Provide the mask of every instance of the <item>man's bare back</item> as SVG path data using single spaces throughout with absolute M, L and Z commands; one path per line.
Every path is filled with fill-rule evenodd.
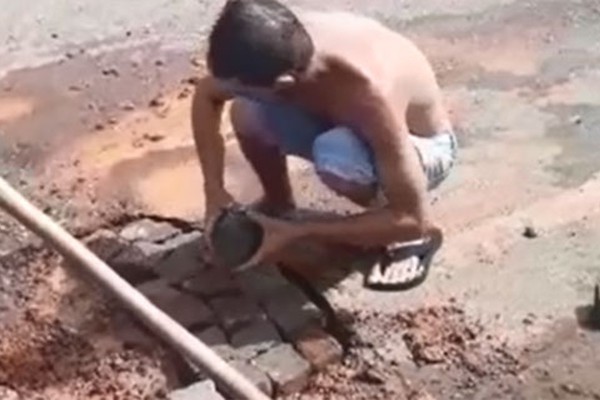
M 411 133 L 421 136 L 430 136 L 451 127 L 441 92 L 431 65 L 423 53 L 407 38 L 377 21 L 360 15 L 344 12 L 309 12 L 297 14 L 315 42 L 318 57 L 328 58 L 334 57 L 344 62 L 385 95 L 392 109 L 399 115 L 406 112 L 407 125 Z M 326 112 L 331 104 L 336 102 L 337 93 L 336 88 L 317 84 L 311 91 L 317 108 Z
M 382 259 L 369 276 L 368 285 L 385 289 L 402 289 L 421 283 L 427 275 L 432 256 L 441 244 L 442 232 L 432 221 L 426 197 L 427 190 L 437 187 L 448 175 L 454 163 L 456 142 L 433 71 L 426 58 L 412 42 L 374 20 L 346 13 L 326 13 L 306 12 L 297 16 L 275 0 L 229 0 L 211 33 L 207 58 L 210 74 L 199 83 L 193 104 L 192 119 L 197 150 L 204 175 L 208 224 L 234 200 L 224 186 L 224 144 L 218 132 L 218 123 L 225 101 L 233 100 L 231 115 L 233 126 L 243 152 L 261 181 L 265 194 L 260 204 L 263 210 L 284 210 L 295 205 L 287 170 L 286 155 L 295 155 L 314 162 L 316 172 L 325 185 L 337 193 L 366 208 L 364 213 L 332 220 L 287 222 L 257 214 L 252 217 L 264 226 L 264 243 L 248 265 L 267 260 L 276 261 L 278 251 L 292 241 L 305 238 L 383 249 Z

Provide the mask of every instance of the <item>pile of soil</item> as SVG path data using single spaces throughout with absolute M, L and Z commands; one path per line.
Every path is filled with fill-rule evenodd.
M 478 322 L 468 320 L 460 307 L 453 305 L 441 305 L 397 314 L 393 319 L 396 324 L 396 328 L 404 329 L 403 339 L 412 356 L 413 362 L 418 366 L 434 364 L 441 364 L 452 365 L 468 371 L 479 377 L 509 374 L 516 374 L 522 366 L 519 357 L 513 354 L 504 343 L 498 343 L 498 339 L 489 333 L 485 334 L 483 328 Z
M 177 382 L 164 360 L 168 360 L 167 351 L 158 344 L 151 348 L 139 346 L 126 346 L 121 342 L 110 317 L 113 313 L 111 303 L 105 294 L 68 275 L 61 264 L 62 259 L 48 250 L 18 252 L 0 260 L 0 273 L 3 277 L 0 292 L 5 298 L 5 307 L 0 310 L 0 387 L 12 395 L 16 393 L 16 399 L 72 400 L 79 399 L 163 399 Z

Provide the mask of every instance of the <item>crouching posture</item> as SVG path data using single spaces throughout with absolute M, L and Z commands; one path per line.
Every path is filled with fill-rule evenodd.
M 228 0 L 210 33 L 207 61 L 210 74 L 200 81 L 194 97 L 192 115 L 194 136 L 204 178 L 208 227 L 221 210 L 234 202 L 224 185 L 224 143 L 218 129 L 224 102 L 232 101 L 231 118 L 241 149 L 260 179 L 264 192 L 260 207 L 271 212 L 285 211 L 295 206 L 286 164 L 286 155 L 295 155 L 311 161 L 317 174 L 328 188 L 365 208 L 363 213 L 326 221 L 306 220 L 290 222 L 256 213 L 251 215 L 266 229 L 265 241 L 249 264 L 276 259 L 277 252 L 292 241 L 306 238 L 381 249 L 381 259 L 367 276 L 367 285 L 374 288 L 396 290 L 412 287 L 425 279 L 433 256 L 442 243 L 442 232 L 431 219 L 427 194 L 447 177 L 455 162 L 457 144 L 434 72 L 425 56 L 410 40 L 371 19 L 347 13 L 295 13 L 274 0 Z

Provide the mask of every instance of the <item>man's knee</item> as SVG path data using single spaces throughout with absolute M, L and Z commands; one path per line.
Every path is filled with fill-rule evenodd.
M 350 130 L 344 127 L 337 127 L 323 134 L 316 139 L 313 148 L 313 156 L 316 171 L 323 183 L 340 195 L 344 196 L 361 205 L 369 204 L 377 194 L 378 181 L 370 151 L 367 145 Z
M 347 198 L 357 204 L 365 207 L 371 203 L 376 196 L 377 192 L 377 186 L 374 184 L 362 184 L 351 181 L 332 172 L 317 169 L 317 173 L 323 183 L 337 194 Z
M 236 135 L 254 135 L 266 129 L 264 119 L 261 115 L 260 105 L 253 101 L 240 98 L 233 100 L 230 110 L 230 120 Z

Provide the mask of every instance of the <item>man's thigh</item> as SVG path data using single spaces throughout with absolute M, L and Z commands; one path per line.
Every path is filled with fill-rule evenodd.
M 252 115 L 250 119 L 254 126 L 240 129 L 239 134 L 256 136 L 253 138 L 278 146 L 283 154 L 297 156 L 309 160 L 313 160 L 313 144 L 318 136 L 328 129 L 328 124 L 297 106 L 289 105 L 284 103 L 236 98 L 234 106 L 244 108 L 244 113 Z

